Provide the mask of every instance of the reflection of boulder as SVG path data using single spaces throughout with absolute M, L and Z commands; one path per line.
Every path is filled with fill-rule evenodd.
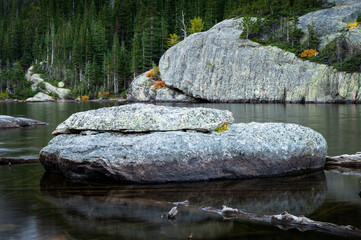
M 326 192 L 326 180 L 323 171 L 311 174 L 294 177 L 266 179 L 258 179 L 185 183 L 177 183 L 146 185 L 137 184 L 131 185 L 107 185 L 88 183 L 82 183 L 66 180 L 57 175 L 45 174 L 41 182 L 41 190 L 45 198 L 53 204 L 62 214 L 67 221 L 81 232 L 96 232 L 97 234 L 122 236 L 126 239 L 165 239 L 171 237 L 182 238 L 192 232 L 198 237 L 203 239 L 223 236 L 232 229 L 232 223 L 222 221 L 218 216 L 201 211 L 198 207 L 205 206 L 221 207 L 223 204 L 254 213 L 275 214 L 285 210 L 296 215 L 308 215 L 323 204 Z M 188 199 L 190 203 L 189 207 L 179 206 L 179 212 L 174 226 L 168 220 L 164 220 L 159 216 L 169 211 L 172 206 L 171 202 L 179 202 Z

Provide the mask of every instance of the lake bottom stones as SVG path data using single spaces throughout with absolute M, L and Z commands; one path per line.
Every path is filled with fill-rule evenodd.
M 216 179 L 230 179 L 279 176 L 297 174 L 305 172 L 315 171 L 324 167 L 327 149 L 327 144 L 324 138 L 318 133 L 309 128 L 294 124 L 274 123 L 253 123 L 246 123 L 230 124 L 228 130 L 221 132 L 212 131 L 204 132 L 191 130 L 160 131 L 136 133 L 84 131 L 74 134 L 61 134 L 55 137 L 40 153 L 40 160 L 47 172 L 58 173 L 72 179 L 105 179 L 126 182 L 159 182 L 196 181 Z

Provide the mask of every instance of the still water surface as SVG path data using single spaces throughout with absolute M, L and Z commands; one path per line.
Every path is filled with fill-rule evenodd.
M 220 208 L 225 205 L 255 213 L 268 214 L 277 214 L 285 210 L 293 214 L 306 216 L 315 220 L 331 222 L 343 225 L 349 224 L 361 229 L 361 200 L 358 194 L 361 189 L 361 176 L 357 174 L 344 175 L 336 172 L 320 172 L 296 177 L 223 181 L 142 185 L 138 184 L 102 184 L 73 182 L 65 180 L 58 176 L 45 174 L 40 164 L 26 166 L 0 167 L 0 239 L 148 239 L 187 239 L 189 233 L 193 232 L 193 239 L 340 239 L 340 237 L 314 232 L 285 231 L 266 224 L 258 224 L 244 219 L 224 220 L 219 216 L 201 211 L 198 207 L 209 206 Z M 267 121 L 298 123 L 320 132 L 327 140 L 329 147 L 328 155 L 361 152 L 361 105 L 241 104 L 175 104 L 179 106 L 200 106 L 232 110 L 236 122 Z M 50 125 L 31 128 L 0 130 L 0 156 L 36 157 L 39 151 L 52 138 L 51 133 L 57 125 L 73 113 L 106 106 L 111 106 L 116 103 L 0 103 L 0 114 L 26 117 L 48 122 Z M 172 203 L 186 200 L 190 200 L 190 206 L 181 208 L 175 221 L 164 220 L 159 216 L 170 210 Z

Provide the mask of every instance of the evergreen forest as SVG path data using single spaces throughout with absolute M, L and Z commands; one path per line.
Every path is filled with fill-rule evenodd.
M 72 89 L 73 97 L 86 94 L 94 98 L 99 91 L 108 91 L 113 95 L 118 95 L 126 90 L 134 77 L 150 69 L 157 64 L 163 53 L 171 46 L 194 32 L 204 31 L 226 18 L 242 16 L 261 16 L 269 21 L 269 28 L 279 25 L 279 20 L 285 17 L 295 17 L 305 13 L 322 7 L 322 1 L 318 0 L 109 0 L 0 0 L 0 91 L 15 97 L 27 97 L 32 95 L 29 84 L 24 77 L 26 71 L 32 64 L 49 81 L 54 82 L 63 81 L 66 87 Z M 297 36 L 297 31 L 293 36 Z

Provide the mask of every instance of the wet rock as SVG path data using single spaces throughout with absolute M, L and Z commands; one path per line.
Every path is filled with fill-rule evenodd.
M 232 112 L 206 108 L 182 108 L 159 106 L 148 104 L 141 104 L 139 103 L 94 110 L 76 113 L 71 116 L 57 127 L 53 134 L 56 135 L 64 133 L 70 133 L 91 130 L 89 131 L 137 132 L 171 131 L 184 130 L 193 130 L 205 132 L 212 131 L 217 128 L 228 122 L 229 123 L 233 122 Z
M 32 126 L 42 125 L 46 125 L 47 123 L 31 119 L 25 118 L 18 118 L 5 115 L 0 115 L 0 129 L 3 128 L 18 128 Z

